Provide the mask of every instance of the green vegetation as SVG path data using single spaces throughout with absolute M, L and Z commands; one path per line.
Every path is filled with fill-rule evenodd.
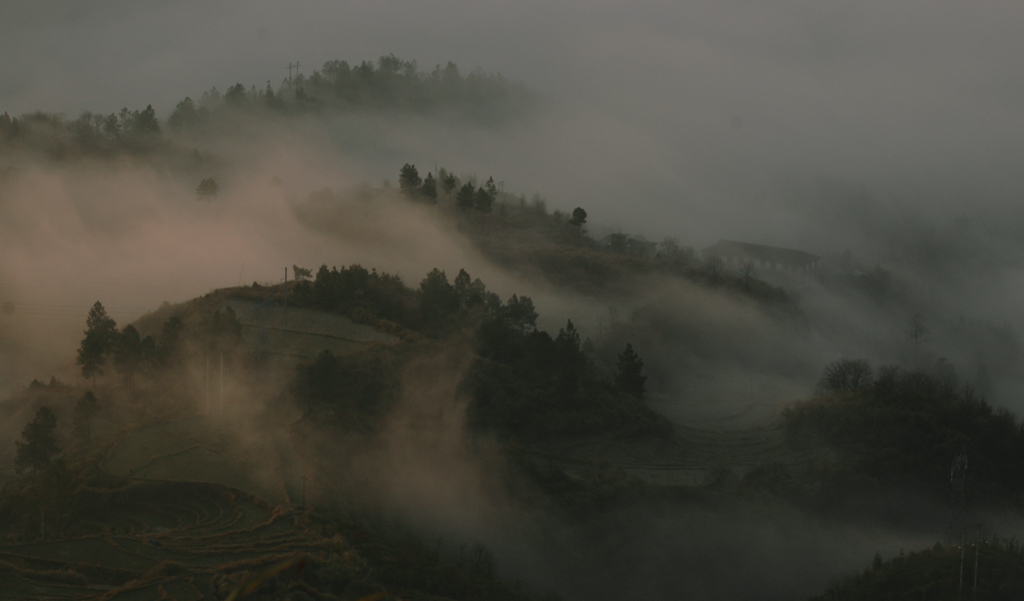
M 941 502 L 949 499 L 950 466 L 961 451 L 970 458 L 966 489 L 967 501 L 973 504 L 1014 505 L 1024 491 L 1024 466 L 1018 459 L 1024 451 L 1024 425 L 1007 409 L 995 409 L 976 395 L 970 387 L 959 388 L 948 367 L 941 363 L 933 374 L 885 366 L 872 378 L 870 368 L 865 361 L 840 361 L 829 366 L 822 381 L 822 395 L 794 406 L 784 413 L 787 441 L 798 448 L 829 448 L 837 457 L 836 461 L 819 467 L 812 475 L 834 493 L 843 488 L 869 490 L 879 486 L 916 490 Z
M 555 338 L 535 328 L 537 315 L 530 297 L 513 295 L 504 303 L 480 281 L 461 269 L 452 284 L 443 271 L 435 269 L 426 275 L 415 292 L 403 286 L 397 277 L 370 272 L 358 265 L 340 269 L 321 266 L 314 281 L 296 283 L 293 293 L 294 302 L 371 320 L 394 320 L 407 330 L 432 339 L 444 339 L 468 328 L 476 331 L 475 344 L 479 357 L 465 379 L 472 401 L 468 412 L 471 428 L 526 439 L 542 438 L 553 435 L 604 432 L 665 435 L 669 424 L 642 405 L 643 389 L 642 362 L 630 346 L 617 385 L 610 374 L 599 374 L 592 359 L 581 349 L 581 338 L 570 320 Z M 390 351 L 378 351 L 340 358 L 326 351 L 310 365 L 301 367 L 294 390 L 304 406 L 327 405 L 348 425 L 356 416 L 380 416 L 395 402 L 398 392 L 394 385 L 403 362 Z
M 38 409 L 33 420 L 26 425 L 22 432 L 22 440 L 16 441 L 17 451 L 15 459 L 16 471 L 20 474 L 30 467 L 33 474 L 50 466 L 54 456 L 61 452 L 61 448 L 58 444 L 54 433 L 58 420 L 52 410 L 44 406 Z

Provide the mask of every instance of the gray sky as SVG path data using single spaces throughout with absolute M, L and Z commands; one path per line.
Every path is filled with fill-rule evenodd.
M 291 61 L 300 61 L 306 73 L 332 59 L 371 60 L 390 52 L 428 68 L 451 59 L 467 71 L 478 66 L 525 82 L 554 99 L 563 108 L 541 132 L 523 133 L 509 148 L 480 155 L 470 169 L 495 173 L 523 192 L 541 191 L 559 205 L 587 204 L 598 221 L 657 237 L 671 233 L 699 245 L 721 237 L 757 237 L 766 242 L 826 243 L 789 203 L 794 188 L 823 177 L 866 186 L 876 195 L 923 196 L 938 207 L 955 211 L 966 195 L 976 194 L 985 204 L 1020 196 L 1024 186 L 1017 164 L 1024 151 L 1024 35 L 1024 5 L 1013 1 L 975 4 L 942 0 L 889 2 L 725 1 L 613 3 L 607 2 L 337 2 L 314 0 L 283 3 L 260 0 L 160 2 L 107 0 L 95 2 L 8 3 L 0 26 L 0 109 L 16 114 L 40 108 L 76 116 L 80 110 L 107 112 L 153 104 L 163 118 L 180 98 L 217 85 L 279 83 Z

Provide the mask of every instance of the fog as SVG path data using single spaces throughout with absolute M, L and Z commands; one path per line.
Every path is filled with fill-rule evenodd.
M 1024 148 L 1023 6 L 1007 2 L 980 7 L 948 1 L 818 3 L 790 0 L 762 6 L 736 1 L 631 4 L 415 2 L 122 2 L 68 3 L 6 6 L 0 24 L 0 113 L 59 112 L 72 119 L 85 110 L 106 114 L 153 104 L 162 123 L 185 95 L 195 99 L 212 87 L 280 85 L 295 60 L 307 75 L 329 60 L 372 61 L 391 52 L 428 70 L 453 60 L 465 74 L 478 67 L 526 84 L 540 99 L 534 111 L 500 124 L 408 114 L 356 113 L 225 125 L 227 134 L 174 139 L 208 153 L 222 192 L 210 203 L 196 200 L 194 171 L 133 158 L 53 163 L 27 156 L 6 157 L 0 167 L 0 394 L 23 389 L 33 378 L 81 382 L 74 361 L 89 306 L 99 299 L 122 327 L 165 302 L 178 303 L 226 286 L 279 283 L 286 267 L 354 264 L 398 274 L 412 287 L 434 266 L 453 276 L 462 267 L 503 297 L 526 293 L 537 303 L 541 327 L 555 333 L 569 318 L 604 350 L 632 341 L 647 362 L 655 407 L 674 419 L 718 417 L 754 406 L 742 393 L 758 392 L 758 421 L 811 392 L 823 365 L 842 356 L 929 367 L 942 358 L 999 404 L 1022 410 L 1018 333 L 1024 284 L 1024 231 L 1019 220 L 1024 178 L 1017 164 Z M 460 434 L 464 407 L 454 388 L 468 361 L 463 348 L 445 367 L 413 365 L 413 381 L 436 369 L 450 376 L 404 398 L 385 439 L 405 443 L 371 447 L 360 469 L 375 474 L 386 464 L 392 477 L 372 481 L 369 494 L 426 532 L 485 543 L 498 552 L 502 574 L 583 598 L 671 597 L 684 586 L 694 598 L 758 598 L 751 590 L 807 595 L 820 591 L 834 574 L 864 567 L 873 552 L 925 546 L 935 538 L 812 521 L 788 508 L 700 510 L 683 516 L 663 508 L 623 511 L 614 533 L 564 526 L 564 547 L 589 550 L 574 558 L 545 556 L 542 536 L 565 525 L 510 502 L 491 478 L 504 469 L 494 449 L 466 448 Z M 592 235 L 623 231 L 700 249 L 726 238 L 800 249 L 823 257 L 822 281 L 792 288 L 799 314 L 786 315 L 679 280 L 640 279 L 636 296 L 580 295 L 494 264 L 435 210 L 405 201 L 393 189 L 400 165 L 409 162 L 425 173 L 442 166 L 465 178 L 494 178 L 512 196 L 542 194 L 552 209 L 586 208 Z M 439 432 L 418 439 L 414 419 L 439 407 L 447 418 Z M 930 332 L 921 352 L 906 337 L 907 320 L 922 313 Z M 893 282 L 880 296 L 857 286 L 877 264 Z M 739 584 L 725 567 L 733 564 L 747 579 Z M 593 565 L 619 567 L 593 578 Z M 525 524 L 514 536 L 501 525 Z M 442 474 L 456 485 L 438 487 Z
M 1024 9 L 1010 2 L 978 8 L 955 2 L 847 2 L 827 5 L 790 0 L 759 8 L 744 2 L 645 2 L 638 5 L 551 3 L 344 3 L 309 1 L 285 7 L 268 1 L 177 4 L 101 2 L 82 7 L 69 3 L 8 7 L 0 33 L 2 55 L 0 107 L 13 114 L 37 110 L 109 112 L 152 104 L 165 117 L 180 98 L 217 86 L 280 83 L 290 62 L 299 61 L 306 74 L 329 59 L 370 60 L 390 52 L 427 68 L 453 60 L 466 71 L 479 67 L 528 83 L 552 99 L 561 111 L 550 123 L 474 154 L 474 171 L 500 173 L 512 188 L 535 187 L 569 208 L 586 201 L 599 221 L 649 233 L 652 240 L 671 234 L 704 246 L 720 237 L 823 244 L 819 220 L 806 218 L 803 200 L 828 205 L 830 193 L 808 186 L 826 177 L 865 187 L 884 202 L 908 205 L 931 217 L 962 210 L 967 196 L 974 211 L 1008 209 L 1023 187 L 1015 159 L 1021 151 L 1023 85 L 1015 68 L 1024 53 L 1019 33 Z M 426 153 L 408 158 L 416 163 L 453 160 Z

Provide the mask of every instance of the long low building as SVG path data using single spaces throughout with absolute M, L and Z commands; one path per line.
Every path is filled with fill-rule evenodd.
M 758 269 L 788 272 L 799 272 L 803 273 L 811 271 L 817 267 L 820 257 L 803 251 L 764 245 L 725 240 L 721 240 L 702 251 L 702 258 L 718 257 L 725 265 L 738 267 L 749 263 Z

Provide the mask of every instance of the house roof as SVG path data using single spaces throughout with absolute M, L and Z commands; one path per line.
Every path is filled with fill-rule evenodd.
M 724 240 L 719 240 L 718 242 L 702 251 L 703 255 L 738 257 L 747 259 L 765 261 L 774 263 L 806 265 L 819 261 L 820 257 L 803 251 L 750 243 Z

